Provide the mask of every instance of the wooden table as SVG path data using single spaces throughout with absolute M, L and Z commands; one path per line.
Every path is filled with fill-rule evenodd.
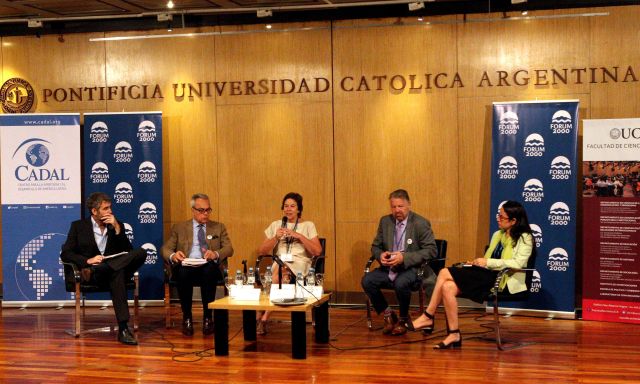
M 232 299 L 228 296 L 210 303 L 208 307 L 214 311 L 214 328 L 215 356 L 228 356 L 228 335 L 229 331 L 228 318 L 228 310 L 241 310 L 243 314 L 243 332 L 245 341 L 256 341 L 256 311 L 290 312 L 292 325 L 291 337 L 292 355 L 293 359 L 306 359 L 306 310 L 310 308 L 315 312 L 315 342 L 320 343 L 329 343 L 328 302 L 331 294 L 323 294 L 319 299 L 309 298 L 305 304 L 290 306 L 281 306 L 272 304 L 267 295 L 261 295 L 259 301 L 240 301 Z

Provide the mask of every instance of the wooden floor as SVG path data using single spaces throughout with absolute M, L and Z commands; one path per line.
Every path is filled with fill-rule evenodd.
M 191 338 L 183 337 L 178 327 L 165 330 L 163 309 L 156 307 L 144 308 L 141 315 L 141 328 L 137 334 L 140 345 L 132 347 L 115 342 L 115 333 L 91 334 L 75 339 L 63 331 L 71 326 L 72 309 L 3 309 L 0 324 L 0 382 L 64 382 L 233 383 L 473 383 L 640 383 L 640 325 L 517 317 L 503 319 L 508 338 L 535 343 L 513 351 L 498 352 L 493 342 L 478 339 L 487 330 L 482 326 L 490 320 L 475 310 L 462 314 L 463 349 L 454 351 L 434 351 L 431 346 L 442 338 L 444 326 L 442 312 L 437 313 L 436 336 L 424 337 L 419 332 L 400 337 L 384 336 L 367 330 L 363 309 L 330 308 L 331 345 L 313 344 L 312 331 L 308 330 L 308 355 L 306 360 L 291 360 L 290 355 L 290 324 L 283 322 L 271 322 L 268 335 L 259 338 L 257 343 L 245 342 L 241 333 L 241 314 L 230 313 L 230 344 L 228 357 L 213 356 L 213 339 L 198 332 Z M 86 319 L 90 327 L 113 323 L 113 311 L 89 308 Z M 196 316 L 196 327 L 202 326 Z

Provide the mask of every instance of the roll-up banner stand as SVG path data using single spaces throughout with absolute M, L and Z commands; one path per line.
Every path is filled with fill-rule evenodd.
M 575 263 L 576 223 L 578 100 L 561 101 L 503 102 L 493 104 L 493 137 L 490 228 L 492 233 L 498 229 L 495 217 L 501 203 L 508 199 L 521 202 L 526 209 L 537 247 L 536 269 L 528 301 L 503 303 L 503 307 L 509 307 L 508 312 L 524 311 L 542 316 L 569 318 L 575 318 Z
M 112 206 L 115 217 L 124 223 L 126 232 L 133 246 L 144 248 L 147 252 L 146 263 L 139 269 L 140 285 L 140 299 L 150 301 L 163 299 L 163 261 L 158 257 L 163 238 L 162 141 L 162 112 L 134 112 L 129 113 L 89 113 L 84 115 L 84 198 L 96 191 L 105 192 L 113 198 Z M 97 294 L 95 298 L 103 298 L 103 294 Z M 85 217 L 89 214 L 83 210 Z
M 631 119 L 585 120 L 583 130 L 583 183 L 582 187 L 583 217 L 583 319 L 640 324 L 640 118 Z
M 0 114 L 0 165 L 2 193 L 2 224 L 3 306 L 51 306 L 60 305 L 72 296 L 65 291 L 63 268 L 59 257 L 62 244 L 65 242 L 70 223 L 80 217 L 81 198 L 80 133 L 79 114 Z

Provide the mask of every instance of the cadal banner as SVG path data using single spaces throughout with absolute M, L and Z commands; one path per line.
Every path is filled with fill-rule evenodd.
M 71 297 L 65 290 L 63 268 L 59 257 L 62 244 L 65 242 L 70 223 L 79 218 L 81 196 L 80 137 L 79 114 L 0 114 L 0 143 L 2 202 L 2 228 L 3 306 L 28 302 L 41 302 L 67 300 Z
M 583 184 L 582 188 L 583 216 L 583 319 L 633 323 L 640 323 L 640 119 L 617 119 L 613 120 L 585 120 L 583 130 Z
M 500 205 L 507 200 L 520 201 L 526 209 L 537 248 L 536 265 L 528 301 L 508 303 L 509 307 L 539 311 L 557 317 L 575 318 L 576 213 L 578 105 L 578 100 L 561 101 L 493 103 L 493 136 L 491 202 L 491 213 L 498 212 Z M 492 213 L 490 228 L 492 233 L 499 228 Z
M 163 265 L 158 252 L 163 240 L 163 219 L 162 158 L 162 112 L 136 112 L 132 113 L 104 113 L 84 115 L 84 198 L 93 192 L 102 191 L 113 197 L 113 211 L 116 218 L 124 223 L 126 233 L 134 247 L 142 247 L 148 252 L 145 264 L 139 269 L 140 283 L 140 298 L 144 300 L 157 300 L 163 298 L 163 284 L 164 280 Z M 88 215 L 85 209 L 84 215 Z

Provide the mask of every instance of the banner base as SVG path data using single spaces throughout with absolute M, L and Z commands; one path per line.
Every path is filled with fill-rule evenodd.
M 538 317 L 543 317 L 549 320 L 556 319 L 565 319 L 574 320 L 576 319 L 576 315 L 575 311 L 573 312 L 557 311 L 541 310 L 525 309 L 519 308 L 499 307 L 498 311 L 500 315 L 509 316 L 516 315 Z M 493 313 L 493 306 L 486 306 L 486 313 Z
M 2 301 L 2 308 L 18 308 L 22 309 L 33 308 L 51 308 L 62 309 L 66 307 L 71 308 L 75 307 L 75 300 L 63 300 L 59 301 Z M 112 303 L 111 300 L 85 300 L 84 307 L 112 307 Z M 139 307 L 142 308 L 146 306 L 164 306 L 164 300 L 139 300 Z M 128 300 L 129 305 L 133 306 L 133 300 Z

